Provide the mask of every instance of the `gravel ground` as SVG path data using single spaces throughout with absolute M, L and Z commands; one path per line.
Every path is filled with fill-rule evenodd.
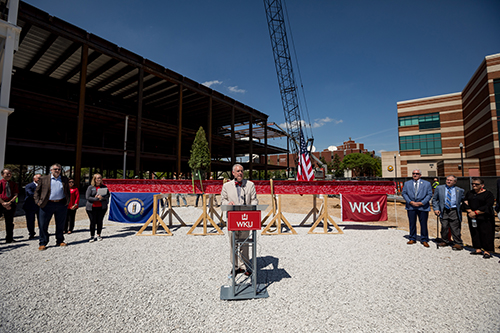
M 147 332 L 347 332 L 500 332 L 500 267 L 498 254 L 488 260 L 469 255 L 470 249 L 455 252 L 448 248 L 424 247 L 419 244 L 408 246 L 405 231 L 378 226 L 338 222 L 345 232 L 341 235 L 306 234 L 309 228 L 296 227 L 298 235 L 258 236 L 258 282 L 267 285 L 269 298 L 238 301 L 220 301 L 220 287 L 228 283 L 227 275 L 230 269 L 228 236 L 186 236 L 188 228 L 173 228 L 174 237 L 145 237 L 135 236 L 141 225 L 105 222 L 104 241 L 89 243 L 88 219 L 77 221 L 76 232 L 66 237 L 68 247 L 58 248 L 52 235 L 48 250 L 39 252 L 37 240 L 26 240 L 26 229 L 15 229 L 16 244 L 0 244 L 0 300 L 0 332 Z M 202 210 L 190 207 L 177 209 L 184 221 L 195 221 Z M 298 224 L 305 215 L 299 214 L 284 214 L 293 225 Z M 5 238 L 5 231 L 0 231 L 0 238 Z

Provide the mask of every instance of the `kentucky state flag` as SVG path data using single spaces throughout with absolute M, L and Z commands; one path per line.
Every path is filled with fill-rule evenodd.
M 113 192 L 111 194 L 110 209 L 108 220 L 117 222 L 130 223 L 145 223 L 153 213 L 153 201 L 154 195 L 159 193 L 134 193 L 126 192 L 128 193 Z

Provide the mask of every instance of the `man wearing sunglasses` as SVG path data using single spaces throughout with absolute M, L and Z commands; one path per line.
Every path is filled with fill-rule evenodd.
M 435 215 L 440 217 L 442 226 L 441 233 L 442 242 L 438 244 L 440 247 L 451 245 L 453 250 L 463 250 L 463 243 L 461 237 L 461 229 L 462 217 L 461 206 L 464 196 L 464 189 L 455 186 L 457 182 L 457 178 L 453 175 L 451 175 L 446 178 L 446 185 L 440 185 L 435 189 L 432 204 Z M 450 228 L 453 239 L 453 242 L 449 243 L 448 240 L 448 235 Z
M 53 215 L 55 217 L 56 231 L 56 246 L 66 246 L 63 233 L 66 219 L 67 209 L 70 199 L 70 190 L 67 176 L 61 176 L 62 168 L 60 164 L 53 164 L 50 169 L 51 174 L 42 177 L 35 191 L 34 199 L 36 204 L 40 207 L 39 218 L 39 251 L 45 250 L 49 240 L 48 226 Z
M 429 241 L 427 224 L 430 207 L 429 203 L 432 197 L 432 188 L 430 182 L 420 179 L 421 175 L 420 170 L 416 169 L 412 171 L 412 180 L 407 181 L 404 185 L 402 195 L 406 202 L 406 207 L 409 223 L 410 232 L 408 244 L 415 244 L 417 239 L 417 234 L 416 221 L 418 216 L 421 229 L 421 241 L 424 247 L 429 247 L 428 241 Z

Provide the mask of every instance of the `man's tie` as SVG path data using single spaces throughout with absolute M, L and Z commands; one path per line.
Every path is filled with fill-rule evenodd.
M 241 187 L 242 186 L 242 182 L 235 181 L 236 186 L 240 186 Z
M 418 189 L 418 182 L 416 182 L 414 183 L 415 191 L 415 198 L 416 200 Z
M 9 181 L 7 181 L 6 184 L 5 191 L 6 195 L 10 200 L 11 195 L 11 191 L 9 183 Z
M 445 208 L 450 209 L 451 207 L 451 188 L 447 188 L 447 191 L 445 203 Z

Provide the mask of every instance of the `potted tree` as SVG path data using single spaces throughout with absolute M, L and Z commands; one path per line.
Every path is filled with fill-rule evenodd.
M 193 193 L 195 192 L 194 186 L 195 178 L 199 179 L 202 192 L 204 192 L 203 188 L 202 179 L 205 177 L 206 173 L 210 168 L 211 161 L 210 152 L 206 138 L 205 132 L 202 126 L 200 126 L 199 130 L 198 130 L 191 149 L 191 155 L 188 164 L 192 171 L 192 175 Z

